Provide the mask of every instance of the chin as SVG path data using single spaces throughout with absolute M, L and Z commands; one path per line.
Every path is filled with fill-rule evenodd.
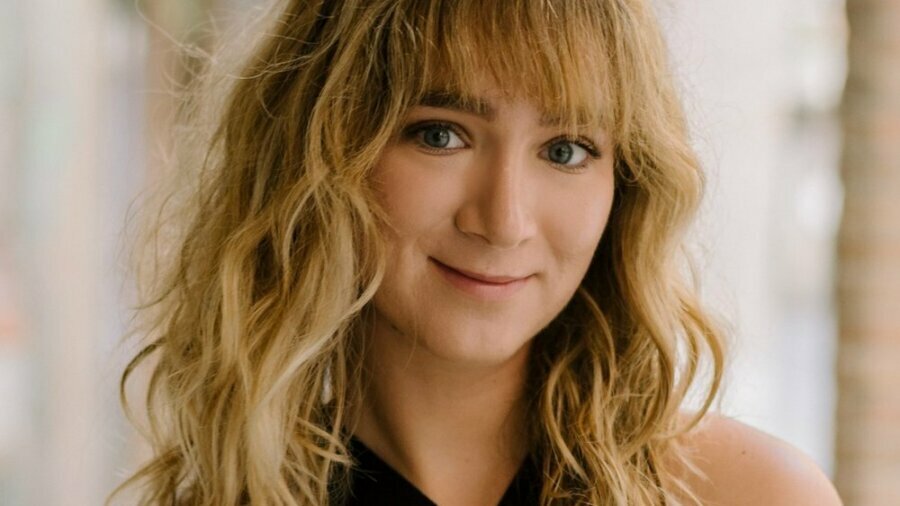
M 457 336 L 444 334 L 442 335 L 421 336 L 418 347 L 440 360 L 461 366 L 480 367 L 493 367 L 502 365 L 526 353 L 530 347 L 531 337 L 493 334 L 489 336 L 481 336 L 469 334 Z
M 500 323 L 474 319 L 434 315 L 426 320 L 419 319 L 415 320 L 407 315 L 392 315 L 379 312 L 379 319 L 391 330 L 384 335 L 390 339 L 400 339 L 402 347 L 409 347 L 413 355 L 412 360 L 429 360 L 467 367 L 491 367 L 501 365 L 522 355 L 526 354 L 535 333 L 525 326 L 510 325 L 507 320 Z

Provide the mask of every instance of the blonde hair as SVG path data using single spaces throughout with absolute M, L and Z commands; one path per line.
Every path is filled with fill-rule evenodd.
M 487 74 L 507 90 L 527 96 L 574 128 L 601 124 L 616 142 L 616 196 L 607 228 L 578 292 L 553 322 L 534 339 L 527 396 L 536 416 L 530 429 L 532 450 L 542 460 L 541 504 L 677 504 L 693 495 L 672 469 L 688 457 L 677 440 L 707 412 L 723 377 L 723 339 L 685 278 L 681 243 L 702 196 L 703 176 L 688 139 L 684 117 L 667 68 L 665 49 L 649 5 L 643 0 L 461 0 L 451 1 L 379 0 L 291 1 L 286 3 L 229 87 L 210 136 L 176 160 L 180 174 L 191 178 L 183 200 L 167 199 L 168 213 L 155 214 L 151 235 L 162 235 L 162 249 L 152 249 L 158 268 L 138 317 L 147 324 L 148 341 L 121 378 L 124 405 L 127 378 L 141 364 L 151 365 L 146 404 L 153 458 L 120 487 L 141 490 L 141 504 L 325 504 L 345 491 L 350 460 L 345 427 L 361 395 L 364 318 L 385 271 L 384 218 L 368 186 L 368 173 L 412 106 L 430 91 L 472 92 L 474 76 Z M 689 421 L 678 415 L 706 357 L 712 369 L 700 409 Z M 165 234 L 174 225 L 175 240 Z

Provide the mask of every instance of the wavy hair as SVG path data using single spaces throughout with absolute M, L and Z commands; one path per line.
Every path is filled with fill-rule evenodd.
M 119 488 L 139 490 L 141 504 L 187 504 L 322 505 L 339 501 L 351 466 L 346 428 L 360 399 L 365 318 L 385 270 L 384 215 L 367 180 L 369 172 L 411 108 L 432 91 L 472 92 L 475 76 L 488 74 L 504 89 L 530 99 L 574 129 L 600 125 L 615 138 L 616 192 L 610 220 L 582 284 L 562 312 L 534 340 L 527 389 L 531 412 L 530 441 L 542 469 L 541 504 L 679 504 L 694 498 L 674 469 L 691 463 L 678 439 L 705 416 L 720 386 L 724 359 L 724 336 L 699 302 L 684 265 L 683 238 L 701 201 L 704 180 L 666 62 L 666 50 L 649 4 L 643 0 L 324 0 L 283 1 L 238 73 L 215 87 L 226 92 L 220 102 L 198 93 L 214 113 L 209 134 L 195 125 L 187 147 L 174 159 L 179 188 L 150 219 L 152 277 L 137 315 L 147 339 L 122 376 L 122 401 L 127 409 L 126 382 L 139 365 L 148 370 L 145 405 L 153 457 Z M 702 407 L 690 418 L 681 414 L 691 386 L 700 383 Z

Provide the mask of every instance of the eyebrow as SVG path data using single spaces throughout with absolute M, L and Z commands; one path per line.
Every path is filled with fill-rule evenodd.
M 448 109 L 464 113 L 475 115 L 489 121 L 493 121 L 496 116 L 496 109 L 485 99 L 477 96 L 465 95 L 456 92 L 446 91 L 429 91 L 424 94 L 418 105 L 423 106 Z M 540 120 L 541 126 L 553 126 L 561 123 L 561 117 L 557 115 L 543 114 Z
M 478 116 L 488 121 L 492 121 L 496 115 L 496 109 L 486 100 L 480 97 L 466 96 L 454 92 L 440 91 L 429 91 L 423 96 L 418 105 L 439 108 L 449 109 Z

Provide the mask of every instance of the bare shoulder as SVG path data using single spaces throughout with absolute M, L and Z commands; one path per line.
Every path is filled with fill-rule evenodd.
M 688 476 L 685 479 L 705 506 L 746 506 L 763 504 L 773 506 L 840 506 L 842 502 L 830 481 L 814 462 L 800 450 L 781 440 L 735 420 L 716 414 L 708 414 L 698 426 L 683 441 L 693 456 L 693 462 L 706 477 Z

